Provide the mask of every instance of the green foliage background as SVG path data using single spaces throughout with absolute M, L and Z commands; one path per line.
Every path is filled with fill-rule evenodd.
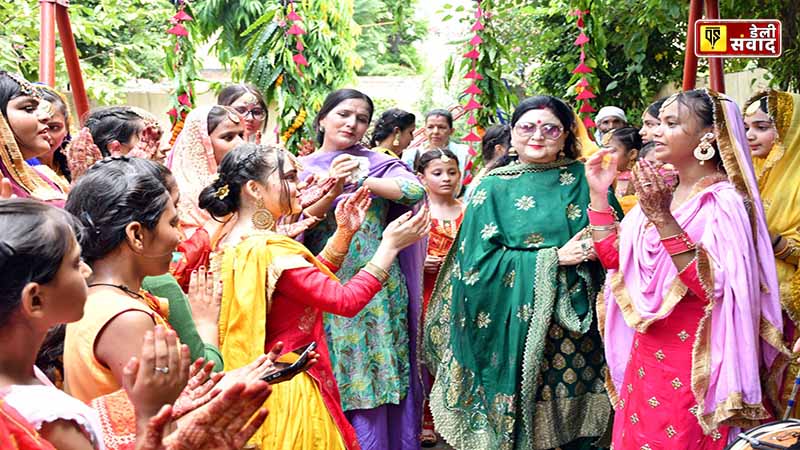
M 129 80 L 139 78 L 158 80 L 163 77 L 164 57 L 164 46 L 170 39 L 165 32 L 168 28 L 168 20 L 174 13 L 174 8 L 168 0 L 74 0 L 69 7 L 70 18 L 78 49 L 85 82 L 90 99 L 105 103 L 112 103 L 120 100 L 121 88 Z M 28 80 L 38 80 L 39 30 L 39 12 L 38 1 L 0 1 L 0 21 L 3 25 L 0 34 L 0 69 L 21 72 Z M 57 88 L 66 90 L 68 79 L 60 45 L 56 38 L 56 76 Z

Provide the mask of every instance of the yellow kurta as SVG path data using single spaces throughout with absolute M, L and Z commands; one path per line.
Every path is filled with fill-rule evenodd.
M 764 207 L 768 229 L 773 234 L 779 234 L 794 247 L 800 246 L 800 95 L 770 90 L 767 101 L 770 116 L 774 120 L 779 137 L 766 158 L 752 158 Z M 786 324 L 784 333 L 788 336 L 793 327 L 796 340 L 800 329 L 800 275 L 797 258 L 775 258 L 782 308 L 791 320 L 792 324 Z M 800 369 L 800 365 L 792 361 L 784 375 L 784 381 L 780 396 L 781 405 L 779 413 L 782 413 L 792 389 L 794 378 Z M 795 418 L 800 417 L 800 412 L 796 407 L 791 415 Z M 746 106 L 764 95 L 757 94 Z M 792 348 L 793 342 L 787 342 L 787 347 Z

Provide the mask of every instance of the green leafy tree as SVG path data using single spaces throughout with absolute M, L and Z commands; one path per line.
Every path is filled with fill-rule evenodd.
M 160 44 L 169 40 L 165 31 L 169 28 L 168 20 L 175 11 L 167 0 L 76 0 L 70 3 L 69 12 L 73 31 L 78 49 L 84 79 L 90 99 L 102 103 L 120 102 L 123 87 L 129 80 L 137 78 L 159 80 L 163 75 L 164 52 Z M 39 3 L 14 1 L 10 2 L 0 2 L 0 22 L 6 24 L 0 32 L 0 69 L 20 72 L 29 80 L 38 80 L 39 30 Z M 60 45 L 57 38 L 56 59 L 56 87 L 63 90 L 67 87 L 68 79 Z
M 297 51 L 295 37 L 286 33 L 289 27 L 286 19 L 287 9 L 281 4 L 267 5 L 265 13 L 243 34 L 248 38 L 246 61 L 242 74 L 243 78 L 255 84 L 265 95 L 267 102 L 277 104 L 279 125 L 286 147 L 296 152 L 302 139 L 313 139 L 315 134 L 310 123 L 328 93 L 353 82 L 357 71 L 363 63 L 355 50 L 359 27 L 353 20 L 353 0 L 305 0 L 295 4 L 302 21 L 299 25 L 307 32 L 301 38 L 304 49 L 303 53 L 309 64 L 300 71 L 292 58 Z
M 364 65 L 359 71 L 359 75 L 410 75 L 422 73 L 423 68 L 422 60 L 414 45 L 427 35 L 427 24 L 423 21 L 414 18 L 415 6 L 419 0 L 356 0 L 354 20 L 361 26 L 362 32 L 358 40 L 357 51 L 364 61 Z
M 753 60 L 726 60 L 726 68 L 737 69 L 744 67 L 758 66 L 768 70 L 772 77 L 772 84 L 780 89 L 795 92 L 800 92 L 800 37 L 800 3 L 796 0 L 720 0 L 721 18 L 781 19 L 782 25 L 782 33 L 783 53 L 780 58 L 760 58 Z
M 215 40 L 212 48 L 221 62 L 227 65 L 236 64 L 236 58 L 245 53 L 247 40 L 243 34 L 254 22 L 271 8 L 283 3 L 282 1 L 270 0 L 197 0 L 192 3 L 200 39 L 205 41 L 213 37 Z
M 496 48 L 500 77 L 510 90 L 522 96 L 544 93 L 562 97 L 575 104 L 575 86 L 582 76 L 571 73 L 578 63 L 580 49 L 573 45 L 579 32 L 573 12 L 578 9 L 591 11 L 585 19 L 586 33 L 591 40 L 586 47 L 586 64 L 594 70 L 587 78 L 598 97 L 591 102 L 596 106 L 611 104 L 623 106 L 632 118 L 637 117 L 665 85 L 681 85 L 688 14 L 688 2 L 683 0 L 506 0 L 500 3 L 482 1 L 490 6 L 497 43 L 491 45 Z M 731 18 L 777 18 L 782 20 L 784 53 L 780 59 L 764 58 L 753 60 L 725 59 L 725 71 L 731 71 L 757 66 L 769 70 L 774 86 L 795 91 L 800 89 L 800 32 L 800 4 L 795 0 L 721 0 L 721 16 Z M 472 11 L 459 12 L 450 6 L 448 15 L 464 18 Z M 707 72 L 707 60 L 700 59 L 700 72 Z M 488 106 L 498 106 L 489 99 Z

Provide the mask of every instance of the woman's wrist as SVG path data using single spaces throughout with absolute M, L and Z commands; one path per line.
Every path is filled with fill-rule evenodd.
M 393 245 L 384 240 L 379 245 L 379 246 L 370 262 L 383 269 L 384 270 L 388 271 L 392 263 L 397 256 L 399 252 Z
M 219 333 L 219 325 L 215 322 L 209 322 L 207 323 L 197 323 L 196 327 L 198 334 L 202 340 L 206 344 L 210 344 L 215 346 L 219 345 L 218 339 Z
M 607 193 L 601 193 L 590 192 L 590 203 L 589 207 L 596 211 L 605 211 L 611 209 L 610 205 L 608 200 Z

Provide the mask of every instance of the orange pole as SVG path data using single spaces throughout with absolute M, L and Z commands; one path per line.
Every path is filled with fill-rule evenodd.
M 710 85 L 711 89 L 721 93 L 725 92 L 723 69 L 723 63 L 722 58 L 712 57 L 709 58 L 710 78 Z M 705 7 L 708 20 L 709 19 L 719 19 L 720 17 L 718 0 L 705 0 Z
M 53 87 L 55 84 L 55 25 L 54 21 L 55 11 L 55 3 L 51 0 L 40 0 L 40 44 L 39 67 L 39 81 Z
M 89 110 L 89 104 L 82 76 L 76 44 L 74 38 L 68 13 L 68 4 L 66 0 L 59 0 L 56 9 L 56 19 L 58 26 L 59 35 L 63 50 L 72 93 L 76 108 L 77 115 L 82 126 L 83 119 Z
M 695 88 L 697 75 L 698 59 L 694 52 L 694 46 L 695 40 L 694 29 L 695 23 L 700 17 L 702 13 L 702 5 L 701 0 L 691 0 L 689 14 L 685 54 L 683 77 L 683 90 L 687 91 Z

